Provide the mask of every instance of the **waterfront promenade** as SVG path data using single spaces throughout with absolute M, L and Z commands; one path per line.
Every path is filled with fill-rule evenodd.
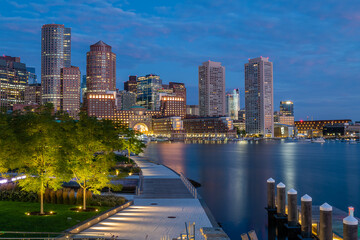
M 134 205 L 131 206 L 80 233 L 81 237 L 103 237 L 107 238 L 115 236 L 119 239 L 150 240 L 171 239 L 179 237 L 181 233 L 185 233 L 185 223 L 191 223 L 195 222 L 195 235 L 196 239 L 205 239 L 200 232 L 200 228 L 205 227 L 213 227 L 211 219 L 207 214 L 199 199 L 194 198 L 181 179 L 180 176 L 167 167 L 147 161 L 146 159 L 139 157 L 133 157 L 133 159 L 141 169 L 143 175 L 142 190 L 139 195 L 134 197 Z

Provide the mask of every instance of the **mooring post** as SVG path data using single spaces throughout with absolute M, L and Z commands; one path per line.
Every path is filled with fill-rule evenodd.
M 270 177 L 267 181 L 267 207 L 270 209 L 275 209 L 275 180 L 271 178 Z
M 331 207 L 328 203 L 324 203 L 324 204 L 320 206 L 320 229 L 319 233 L 320 237 L 320 240 L 331 240 L 333 239 L 332 224 L 332 205 Z
M 267 181 L 267 205 L 266 209 L 268 213 L 268 239 L 271 240 L 275 240 L 276 238 L 276 226 L 274 216 L 275 212 L 276 214 L 275 197 L 275 180 L 271 178 L 270 177 Z
M 354 209 L 353 207 L 349 207 L 349 216 L 343 219 L 343 240 L 357 240 L 358 232 L 358 221 L 354 216 Z
M 298 213 L 297 204 L 297 191 L 293 189 L 290 189 L 287 194 L 288 194 L 288 225 L 291 226 L 296 226 L 298 222 L 298 218 L 297 213 Z
M 280 216 L 285 216 L 285 183 L 284 185 L 281 181 L 277 186 L 277 215 Z
M 301 234 L 302 238 L 311 238 L 312 236 L 312 199 L 309 195 L 305 194 L 301 199 Z

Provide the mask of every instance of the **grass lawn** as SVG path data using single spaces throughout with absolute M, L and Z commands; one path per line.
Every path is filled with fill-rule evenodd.
M 53 211 L 57 213 L 56 215 L 46 216 L 27 216 L 24 212 L 30 212 L 39 211 L 40 207 L 40 203 L 20 202 L 4 201 L 0 201 L 0 231 L 11 231 L 34 232 L 61 232 L 83 221 L 111 208 L 109 207 L 95 207 L 100 210 L 97 212 L 74 212 L 69 209 L 76 205 L 52 204 L 44 204 L 44 211 Z M 0 239 L 4 237 L 4 235 L 0 235 Z M 69 216 L 71 220 L 68 219 Z

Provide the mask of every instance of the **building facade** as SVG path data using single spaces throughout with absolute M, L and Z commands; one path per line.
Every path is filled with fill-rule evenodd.
M 173 82 L 169 82 L 169 89 L 172 89 L 173 92 L 176 97 L 179 97 L 184 99 L 184 108 L 186 108 L 186 88 L 184 83 Z
M 120 105 L 120 110 L 130 110 L 130 108 L 136 105 L 136 94 L 133 92 L 126 91 L 124 90 L 125 91 L 120 91 L 118 94 L 118 101 L 119 99 L 118 105 Z
M 152 121 L 152 129 L 153 133 L 155 136 L 159 136 L 168 137 L 174 140 L 176 139 L 180 140 L 184 139 L 185 134 L 184 133 L 183 122 L 181 118 L 179 117 L 163 117 L 161 118 L 153 118 Z
M 42 102 L 41 98 L 42 94 L 42 90 L 40 82 L 35 84 L 29 84 L 29 85 L 25 87 L 25 97 L 24 99 L 25 105 L 29 105 L 36 104 L 40 105 Z
M 339 125 L 348 124 L 352 122 L 350 119 L 344 119 L 342 120 L 324 120 L 306 121 L 300 120 L 302 121 L 295 121 L 295 125 L 297 129 L 298 133 L 299 136 L 308 137 L 322 137 L 323 135 L 323 131 L 326 124 L 328 128 L 333 125 Z
M 35 68 L 33 67 L 26 67 L 26 69 L 28 73 L 28 84 L 36 84 L 37 82 L 37 76 L 35 70 Z
M 223 116 L 226 114 L 225 97 L 225 67 L 221 66 L 221 62 L 213 62 L 209 60 L 209 61 L 203 63 L 202 66 L 199 66 L 199 112 L 200 116 L 204 117 L 209 116 Z
M 280 104 L 280 114 L 284 116 L 294 116 L 294 109 L 293 102 L 288 100 L 289 101 L 281 101 Z
M 65 28 L 64 25 L 58 24 L 47 24 L 42 26 L 41 37 L 42 35 L 41 48 L 41 71 L 42 99 L 43 103 L 53 103 L 55 110 L 60 110 L 61 92 L 61 78 L 60 80 L 61 69 L 65 67 L 71 67 L 71 28 Z
M 124 90 L 130 92 L 135 93 L 133 94 L 137 94 L 137 76 L 129 76 L 129 80 L 125 82 L 124 83 Z
M 104 93 L 107 91 L 116 91 L 116 55 L 112 51 L 112 47 L 108 45 L 102 41 L 100 41 L 90 46 L 90 50 L 87 54 L 87 70 L 86 77 L 87 75 L 86 85 L 88 93 Z
M 186 115 L 189 116 L 199 116 L 199 106 L 197 105 L 187 105 L 186 108 Z
M 67 112 L 70 116 L 77 119 L 80 111 L 80 93 L 81 75 L 80 71 L 78 67 L 70 66 L 72 67 L 66 68 L 62 68 L 61 71 L 61 102 L 60 106 L 62 111 Z
M 228 91 L 226 94 L 226 115 L 230 117 L 233 120 L 238 120 L 238 113 L 240 110 L 240 100 L 239 89 L 235 89 L 231 91 Z
M 157 95 L 159 90 L 162 89 L 162 81 L 158 75 L 152 74 L 148 74 L 150 75 L 142 76 L 137 78 L 137 105 L 141 106 L 149 110 L 155 111 L 156 109 L 156 103 Z
M 261 57 L 259 58 L 249 59 L 249 62 L 245 64 L 245 102 L 246 132 L 251 135 L 261 135 L 265 137 L 273 137 L 274 135 L 273 96 L 273 64 L 267 58 Z
M 198 118 L 191 118 L 183 119 L 183 123 L 185 134 L 185 138 L 197 138 L 206 139 L 217 138 L 236 137 L 236 131 L 233 126 L 232 120 L 228 117 L 202 117 Z
M 20 62 L 20 57 L 1 56 L 0 59 L 0 110 L 4 111 L 9 110 L 13 110 L 13 104 L 24 104 L 25 100 L 25 89 L 28 84 L 28 73 L 26 69 L 26 65 Z
M 184 118 L 186 114 L 186 111 L 184 102 L 185 102 L 184 98 L 175 96 L 163 96 L 161 99 L 161 105 L 160 110 L 161 114 L 163 117 L 167 117 L 171 116 Z

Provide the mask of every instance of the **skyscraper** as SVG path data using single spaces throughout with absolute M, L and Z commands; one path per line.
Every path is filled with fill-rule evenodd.
M 203 63 L 203 65 L 199 67 L 199 106 L 200 116 L 224 116 L 226 108 L 225 105 L 225 67 L 221 66 L 221 62 L 213 62 L 209 60 L 209 61 Z
M 130 92 L 135 93 L 136 95 L 137 91 L 137 76 L 129 76 L 129 80 L 125 82 L 124 83 L 124 90 Z
M 28 73 L 28 84 L 37 84 L 37 76 L 35 72 L 35 68 L 33 67 L 26 67 L 26 69 Z
M 42 93 L 42 99 L 43 103 L 52 102 L 54 105 L 55 110 L 59 110 L 61 108 L 60 104 L 61 100 L 61 92 L 60 73 L 62 68 L 71 66 L 71 28 L 65 28 L 64 25 L 58 24 L 47 24 L 42 26 L 41 57 L 41 71 Z
M 149 110 L 156 110 L 156 102 L 158 91 L 158 90 L 162 88 L 162 81 L 158 75 L 152 74 L 150 74 L 145 76 L 139 77 L 137 79 L 137 104 L 144 107 Z
M 28 83 L 28 73 L 26 69 L 26 65 L 20 62 L 20 58 L 18 57 L 4 56 L 0 56 L 0 110 L 12 110 L 13 104 L 24 104 L 24 100 L 25 88 Z
M 66 68 L 62 68 L 61 71 L 61 110 L 68 113 L 68 114 L 74 118 L 77 118 L 80 110 L 80 89 L 81 75 L 80 71 L 78 67 L 70 66 L 72 67 Z
M 238 120 L 238 113 L 240 109 L 240 100 L 239 89 L 235 89 L 231 91 L 228 91 L 226 94 L 226 114 L 233 120 Z
M 280 114 L 284 116 L 294 116 L 294 111 L 293 102 L 291 101 L 280 101 Z
M 116 55 L 111 51 L 112 47 L 106 44 L 102 41 L 100 41 L 90 46 L 90 50 L 87 54 L 87 79 L 86 84 L 88 93 L 104 93 L 107 91 L 116 91 Z
M 262 135 L 265 137 L 273 137 L 274 130 L 273 89 L 273 63 L 268 61 L 268 58 L 260 57 L 259 58 L 249 59 L 249 62 L 245 64 L 245 100 L 246 132 L 249 134 L 257 134 Z

